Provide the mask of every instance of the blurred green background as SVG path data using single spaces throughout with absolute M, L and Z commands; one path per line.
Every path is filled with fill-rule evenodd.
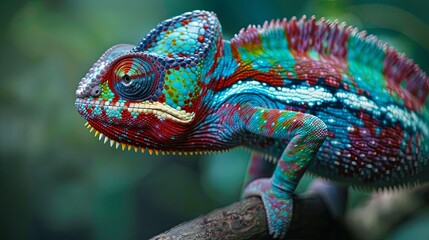
M 170 0 L 157 1 L 149 0 L 94 1 L 74 0 L 8 0 L 0 2 L 0 53 L 2 78 L 0 82 L 1 117 L 0 122 L 0 214 L 2 218 L 2 233 L 10 239 L 147 239 L 181 222 L 238 200 L 249 153 L 242 150 L 234 150 L 226 154 L 202 156 L 150 156 L 145 154 L 116 150 L 100 142 L 83 126 L 84 122 L 74 108 L 75 90 L 79 81 L 89 68 L 107 48 L 118 43 L 137 43 L 154 26 L 161 21 L 187 11 L 198 9 L 215 11 L 222 24 L 225 38 L 230 38 L 242 28 L 250 24 L 260 24 L 267 19 L 306 15 L 338 19 L 377 35 L 416 61 L 425 71 L 429 72 L 429 2 L 414 0 L 355 1 L 349 0 L 270 1 L 242 0 L 231 1 L 223 0 L 188 1 Z M 368 194 L 355 194 L 350 203 L 352 207 Z

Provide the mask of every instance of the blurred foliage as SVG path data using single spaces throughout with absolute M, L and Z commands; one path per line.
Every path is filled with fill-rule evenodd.
M 339 19 L 375 34 L 412 58 L 428 72 L 429 68 L 429 27 L 428 2 L 413 0 L 356 1 L 348 0 L 271 1 L 243 0 L 178 1 L 172 0 L 157 1 L 143 0 L 137 1 L 29 0 L 7 1 L 0 2 L 0 19 L 2 30 L 0 34 L 0 68 L 3 75 L 0 85 L 1 117 L 0 134 L 0 201 L 3 232 L 11 239 L 145 239 L 183 221 L 239 199 L 242 181 L 249 154 L 240 150 L 234 150 L 227 154 L 191 157 L 187 156 L 150 156 L 132 152 L 122 152 L 109 147 L 90 137 L 83 121 L 74 108 L 75 90 L 80 79 L 87 70 L 108 47 L 118 43 L 136 43 L 158 22 L 186 11 L 197 9 L 211 10 L 216 12 L 222 24 L 225 37 L 229 38 L 249 24 L 259 24 L 268 19 L 305 15 L 324 16 L 329 19 Z M 407 234 L 407 229 L 419 228 L 415 232 L 424 232 L 428 222 L 428 214 L 424 219 L 419 218 L 411 227 L 398 229 L 392 239 L 399 239 Z M 353 193 L 351 205 L 355 205 L 368 195 Z

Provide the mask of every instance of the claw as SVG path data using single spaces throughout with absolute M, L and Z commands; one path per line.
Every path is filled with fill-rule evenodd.
M 258 179 L 249 184 L 246 188 L 243 193 L 243 197 L 246 198 L 252 196 L 260 196 L 263 202 L 266 213 L 269 230 L 270 235 L 275 239 L 279 238 L 283 238 L 286 234 L 290 224 L 292 218 L 293 208 L 293 202 L 292 195 L 287 193 L 283 193 L 280 198 L 279 195 L 274 193 L 271 187 L 272 185 L 272 179 L 268 178 L 264 179 Z

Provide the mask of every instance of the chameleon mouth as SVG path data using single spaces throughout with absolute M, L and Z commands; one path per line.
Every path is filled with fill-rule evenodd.
M 78 98 L 75 103 L 76 107 L 81 107 L 81 106 L 93 108 L 100 107 L 106 111 L 127 111 L 134 115 L 146 114 L 151 114 L 157 116 L 160 120 L 169 119 L 177 122 L 186 124 L 191 122 L 195 117 L 195 112 L 187 112 L 178 108 L 173 108 L 165 103 L 155 102 L 149 102 L 149 101 L 138 103 L 133 103 L 127 104 L 119 102 L 113 105 L 110 102 L 106 101 L 83 99 Z
M 206 150 L 194 151 L 190 151 L 182 150 L 184 151 L 168 150 L 162 150 L 154 148 L 143 147 L 137 146 L 130 144 L 122 143 L 111 139 L 91 126 L 89 122 L 85 122 L 84 126 L 89 129 L 90 132 L 94 132 L 94 137 L 98 138 L 99 140 L 104 142 L 105 145 L 108 141 L 110 145 L 110 147 L 115 147 L 117 150 L 120 146 L 123 151 L 125 150 L 129 150 L 127 151 L 133 150 L 136 152 L 140 151 L 143 153 L 148 152 L 151 156 L 152 154 L 159 155 L 160 153 L 163 155 L 170 155 L 168 154 L 177 155 L 175 154 L 182 155 L 200 155 L 216 153 L 220 152 L 224 152 L 227 150 Z

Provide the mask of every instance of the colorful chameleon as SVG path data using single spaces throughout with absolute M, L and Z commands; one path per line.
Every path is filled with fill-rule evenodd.
M 287 230 L 292 216 L 292 194 L 304 173 L 308 171 L 341 184 L 369 188 L 386 188 L 397 185 L 406 185 L 429 180 L 429 119 L 427 97 L 429 90 L 429 78 L 411 61 L 374 37 L 343 24 L 306 18 L 266 22 L 261 26 L 249 26 L 229 41 L 222 38 L 221 26 L 215 14 L 204 11 L 192 11 L 162 22 L 149 32 L 138 45 L 116 45 L 105 52 L 79 83 L 75 105 L 78 111 L 88 122 L 88 128 L 95 129 L 95 134 L 117 147 L 160 153 L 199 154 L 228 149 L 241 145 L 253 150 L 243 197 L 261 196 L 266 210 L 270 233 L 275 237 L 283 237 Z M 274 173 L 264 171 L 265 158 L 274 158 L 277 163 Z

